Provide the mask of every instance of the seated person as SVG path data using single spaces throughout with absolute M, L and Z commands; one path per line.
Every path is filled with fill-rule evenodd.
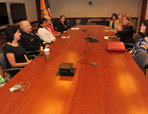
M 131 17 L 127 15 L 124 15 L 123 18 L 123 30 L 121 31 L 115 31 L 116 34 L 119 38 L 120 36 L 120 41 L 124 42 L 125 44 L 125 47 L 127 48 L 131 48 L 134 46 L 128 45 L 126 45 L 126 43 L 133 43 L 134 45 L 133 35 L 135 31 L 133 28 L 133 23 Z
M 110 28 L 116 30 L 117 27 L 119 23 L 117 14 L 115 13 L 113 13 L 111 17 L 111 22 L 110 20 L 109 26 Z
M 19 30 L 19 26 L 13 25 L 8 25 L 5 32 L 6 42 L 5 46 L 4 47 L 4 55 L 6 59 L 8 64 L 8 68 L 17 67 L 24 67 L 30 63 L 32 61 L 30 60 L 29 60 L 25 54 L 26 51 L 22 46 L 19 41 L 20 39 L 21 34 Z M 11 72 L 11 74 L 9 75 L 13 76 L 18 72 Z
M 39 38 L 40 36 L 40 40 L 41 38 L 44 42 L 52 44 L 50 43 L 53 42 L 56 40 L 55 36 L 54 36 L 49 28 L 47 28 L 47 20 L 44 18 L 39 21 L 39 26 L 38 33 L 37 31 Z
M 128 52 L 133 56 L 131 57 L 133 57 L 137 56 L 139 52 L 143 51 L 147 51 L 148 53 L 148 20 L 144 20 L 142 24 L 141 23 L 140 32 L 141 38 L 139 39 L 138 40 L 132 50 Z
M 40 49 L 40 45 L 44 44 L 43 43 L 43 41 L 37 36 L 39 35 L 37 35 L 32 31 L 32 27 L 28 21 L 21 21 L 20 23 L 21 33 L 21 37 L 20 41 L 23 47 L 28 51 L 32 51 L 39 50 Z
M 118 21 L 119 23 L 116 28 L 116 31 L 122 31 L 123 29 L 123 24 L 122 26 L 123 19 L 123 15 L 122 14 L 118 14 Z
M 62 34 L 61 33 L 54 30 L 52 26 L 52 24 L 51 17 L 47 16 L 45 17 L 47 21 L 47 28 L 49 28 L 54 36 L 57 37 L 58 37 Z
M 65 16 L 63 15 L 61 15 L 59 23 L 58 22 L 57 28 L 58 32 L 62 32 L 60 33 L 62 34 L 68 30 L 69 28 L 69 27 L 65 21 Z

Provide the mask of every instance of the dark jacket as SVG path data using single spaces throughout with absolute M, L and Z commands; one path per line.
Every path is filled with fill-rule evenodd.
M 133 36 L 134 32 L 135 32 L 132 26 L 127 26 L 129 27 L 125 27 L 124 26 L 123 31 L 117 31 L 116 35 L 119 37 L 120 37 L 120 41 L 121 41 L 125 43 L 134 43 Z
M 60 20 L 57 26 L 58 33 L 59 32 L 63 33 L 63 32 L 68 30 L 69 28 L 69 27 L 66 22 L 64 22 L 64 26 L 61 22 Z
M 134 30 L 132 26 L 126 26 L 128 27 L 123 27 L 123 31 L 117 31 L 116 35 L 119 37 L 120 37 L 120 41 L 124 42 L 125 43 L 125 47 L 128 48 L 126 49 L 133 48 L 133 46 L 126 43 L 129 43 L 134 44 L 134 42 L 133 35 L 135 31 Z
M 30 33 L 29 34 L 22 31 L 21 33 L 21 37 L 20 41 L 23 47 L 28 51 L 32 51 L 39 50 L 40 49 L 40 45 L 41 45 L 43 41 L 36 35 L 34 35 L 36 34 L 32 32 Z

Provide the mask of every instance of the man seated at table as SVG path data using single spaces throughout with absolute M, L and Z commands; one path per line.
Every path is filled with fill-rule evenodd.
M 44 44 L 43 43 L 43 42 L 39 37 L 39 36 L 35 34 L 32 30 L 32 26 L 30 24 L 30 22 L 29 22 L 25 20 L 26 21 L 21 21 L 20 23 L 21 33 L 21 37 L 20 41 L 23 47 L 28 51 L 32 51 L 39 50 L 40 49 L 40 45 Z M 45 46 L 48 47 L 48 45 Z

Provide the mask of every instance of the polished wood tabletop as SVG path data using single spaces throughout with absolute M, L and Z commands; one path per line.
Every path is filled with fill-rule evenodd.
M 77 26 L 80 30 L 67 30 L 69 31 L 62 36 L 70 36 L 70 38 L 60 38 L 52 44 L 51 49 L 50 56 L 50 60 L 45 60 L 45 56 L 35 58 L 34 60 L 15 76 L 4 86 L 0 90 L 0 114 L 148 114 L 148 80 L 144 74 L 133 59 L 129 54 L 128 51 L 122 52 L 107 52 L 107 42 L 120 41 L 117 39 L 104 39 L 104 36 L 111 36 L 115 33 L 104 31 L 104 26 L 94 25 L 84 25 L 82 26 Z M 56 76 L 60 63 L 74 63 L 73 67 L 77 68 L 74 76 Z M 22 81 L 29 81 L 31 84 L 30 88 L 24 92 L 14 91 L 16 92 L 9 92 L 9 88 Z M 84 55 L 83 53 L 87 42 L 87 40 L 83 38 L 87 36 L 95 36 L 99 42 L 97 43 L 88 43 Z M 95 62 L 99 64 L 95 66 L 90 65 L 91 62 Z M 82 54 L 84 63 L 78 63 L 82 58 Z M 89 30 L 84 32 L 83 30 Z

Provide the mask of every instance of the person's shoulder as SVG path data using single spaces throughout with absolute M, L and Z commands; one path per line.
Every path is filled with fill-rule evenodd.
M 144 39 L 145 40 L 146 40 L 148 44 L 148 36 L 145 36 Z
M 132 29 L 133 29 L 133 26 L 129 25 L 131 26 L 126 27 Z
M 115 23 L 119 23 L 119 20 L 116 20 Z
M 62 24 L 61 21 L 58 21 L 58 25 L 61 25 Z
M 110 20 L 110 23 L 114 22 L 112 21 L 114 20 Z
M 48 30 L 45 29 L 47 28 L 39 28 L 37 33 L 42 33 Z
M 13 46 L 7 43 L 6 43 L 4 47 L 5 48 L 13 47 Z
M 21 36 L 26 35 L 28 33 L 21 31 Z
M 26 39 L 28 35 L 26 32 L 21 31 L 21 40 L 24 39 Z
M 13 46 L 7 43 L 6 43 L 3 49 L 4 53 L 11 52 L 13 51 Z

